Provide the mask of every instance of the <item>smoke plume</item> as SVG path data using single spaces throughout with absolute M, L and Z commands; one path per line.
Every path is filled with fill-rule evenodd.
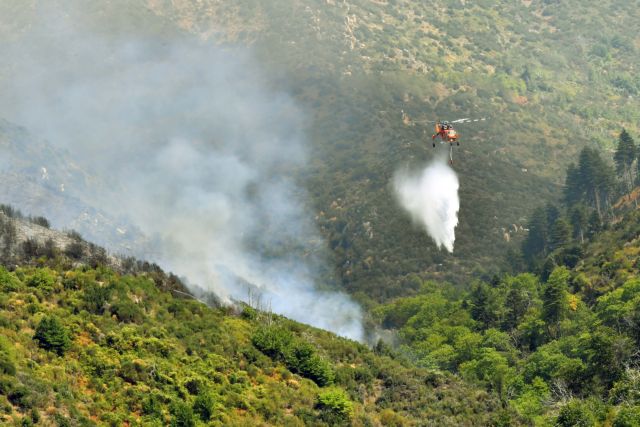
M 444 246 L 449 252 L 453 252 L 455 237 L 455 228 L 458 223 L 459 198 L 458 194 L 459 182 L 456 174 L 446 163 L 444 158 L 437 158 L 420 172 L 403 171 L 396 174 L 393 182 L 396 195 L 400 204 L 409 214 L 414 222 L 424 227 L 428 234 L 434 241 L 438 247 Z
M 106 15 L 103 21 L 84 13 L 80 1 L 74 7 L 41 9 L 25 32 L 0 49 L 0 53 L 11 65 L 2 76 L 4 84 L 0 115 L 26 127 L 30 132 L 69 152 L 72 159 L 96 179 L 93 191 L 74 195 L 90 202 L 114 216 L 126 218 L 154 240 L 154 253 L 146 255 L 204 290 L 216 292 L 223 300 L 247 299 L 249 286 L 276 312 L 351 338 L 362 339 L 361 309 L 344 294 L 318 287 L 325 246 L 315 228 L 306 204 L 306 193 L 294 178 L 307 164 L 307 143 L 304 130 L 305 114 L 287 93 L 270 88 L 269 80 L 246 49 L 204 43 L 183 34 L 159 38 L 138 34 L 136 28 L 111 33 L 107 27 L 114 17 Z M 73 183 L 65 183 L 66 192 L 74 192 Z

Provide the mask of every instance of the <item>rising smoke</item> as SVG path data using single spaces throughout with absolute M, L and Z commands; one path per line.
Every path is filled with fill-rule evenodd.
M 259 291 L 275 312 L 356 339 L 362 339 L 361 309 L 344 294 L 317 288 L 318 272 L 322 267 L 324 246 L 305 207 L 306 195 L 293 176 L 307 165 L 307 144 L 304 133 L 305 114 L 287 94 L 269 88 L 269 81 L 247 50 L 236 47 L 223 49 L 182 35 L 160 39 L 138 35 L 134 29 L 114 34 L 98 24 L 78 3 L 61 11 L 43 9 L 29 31 L 0 48 L 3 58 L 11 58 L 11 66 L 2 78 L 6 84 L 0 108 L 0 115 L 26 127 L 30 131 L 72 154 L 71 158 L 104 185 L 80 196 L 115 216 L 124 217 L 154 239 L 156 247 L 151 258 L 200 287 L 216 293 L 224 300 L 248 298 L 248 285 Z M 105 16 L 104 24 L 114 17 Z
M 422 170 L 415 172 L 404 170 L 396 174 L 393 182 L 396 195 L 400 204 L 409 214 L 414 222 L 424 227 L 427 232 L 439 248 L 444 246 L 449 252 L 453 252 L 455 239 L 455 228 L 458 222 L 459 199 L 458 194 L 459 182 L 456 174 L 446 163 L 445 159 L 439 157 Z

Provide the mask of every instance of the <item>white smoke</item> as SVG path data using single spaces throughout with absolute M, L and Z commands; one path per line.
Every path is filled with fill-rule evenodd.
M 449 252 L 453 252 L 455 239 L 455 228 L 458 223 L 459 198 L 458 194 L 459 184 L 457 176 L 453 170 L 448 166 L 443 158 L 437 158 L 421 171 L 417 172 L 402 171 L 396 174 L 393 182 L 396 195 L 400 204 L 409 214 L 414 222 L 424 227 L 439 248 L 444 246 Z
M 111 33 L 108 27 L 113 17 L 105 16 L 103 22 L 83 11 L 83 2 L 66 2 L 66 9 L 44 8 L 24 33 L 0 49 L 1 56 L 12 59 L 1 75 L 4 90 L 0 105 L 0 114 L 70 153 L 73 160 L 107 185 L 77 196 L 114 216 L 125 217 L 155 240 L 154 260 L 195 284 L 226 299 L 247 299 L 249 285 L 259 290 L 262 300 L 276 312 L 360 341 L 363 336 L 361 308 L 344 294 L 317 288 L 325 250 L 306 207 L 306 194 L 293 177 L 307 164 L 307 143 L 304 130 L 305 114 L 288 94 L 269 88 L 269 81 L 244 48 L 219 48 L 182 35 L 160 39 L 137 35 L 135 26 L 124 33 Z M 69 193 L 74 191 L 73 183 L 65 183 Z

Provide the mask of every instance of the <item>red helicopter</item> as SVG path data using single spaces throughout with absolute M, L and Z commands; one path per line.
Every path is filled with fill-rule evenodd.
M 456 143 L 459 147 L 458 135 L 456 131 L 453 127 L 451 123 L 447 121 L 438 121 L 435 125 L 435 131 L 436 133 L 432 135 L 433 147 L 435 147 L 435 137 L 440 136 L 442 142 L 448 142 L 451 144 Z
M 452 151 L 454 142 L 459 147 L 458 135 L 457 131 L 453 128 L 453 124 L 461 123 L 469 123 L 474 122 L 485 121 L 485 118 L 479 119 L 473 119 L 465 118 L 452 121 L 439 121 L 435 122 L 435 134 L 432 135 L 432 144 L 434 148 L 436 145 L 436 139 L 439 135 L 441 139 L 441 143 L 449 143 L 451 148 L 450 153 L 450 164 L 453 164 Z

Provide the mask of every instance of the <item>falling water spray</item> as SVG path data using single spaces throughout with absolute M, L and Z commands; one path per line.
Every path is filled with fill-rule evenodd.
M 455 228 L 458 224 L 459 198 L 458 194 L 459 182 L 456 173 L 446 163 L 445 158 L 438 158 L 420 171 L 414 171 L 404 170 L 396 173 L 393 181 L 395 193 L 400 204 L 409 214 L 414 222 L 423 227 L 439 248 L 444 246 L 449 252 L 453 252 L 455 237 Z

